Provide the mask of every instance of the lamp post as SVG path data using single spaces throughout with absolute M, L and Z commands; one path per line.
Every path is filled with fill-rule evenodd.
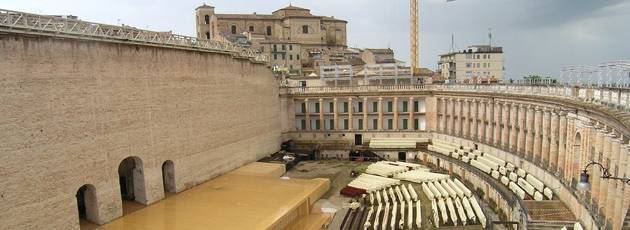
M 590 185 L 588 181 L 590 175 L 588 173 L 588 167 L 592 166 L 593 165 L 599 166 L 600 169 L 602 173 L 601 179 L 608 179 L 619 180 L 626 184 L 630 185 L 630 178 L 622 178 L 613 176 L 610 172 L 609 169 L 604 167 L 601 163 L 595 162 L 589 162 L 585 167 L 580 175 L 580 179 L 576 187 L 580 191 L 586 191 L 589 189 Z

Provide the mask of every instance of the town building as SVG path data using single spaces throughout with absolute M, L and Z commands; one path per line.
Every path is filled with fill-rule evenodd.
M 503 81 L 504 73 L 504 59 L 502 47 L 493 47 L 486 45 L 476 45 L 474 46 L 469 46 L 466 50 L 452 52 L 441 55 L 438 64 L 438 71 L 440 71 L 443 79 L 452 83 L 497 83 Z
M 202 39 L 207 39 L 219 41 L 228 41 L 250 47 L 271 56 L 270 65 L 281 68 L 287 68 L 292 75 L 306 75 L 319 71 L 319 66 L 326 65 L 334 65 L 346 61 L 344 54 L 347 44 L 346 26 L 347 22 L 333 17 L 312 15 L 311 10 L 290 5 L 284 8 L 275 11 L 271 14 L 261 14 L 257 13 L 247 14 L 219 14 L 215 12 L 215 8 L 204 4 L 196 9 L 197 38 Z

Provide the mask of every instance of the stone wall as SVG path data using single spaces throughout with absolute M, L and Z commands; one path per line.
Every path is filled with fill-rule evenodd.
M 270 72 L 263 64 L 256 64 L 224 54 L 119 43 L 10 34 L 1 34 L 0 39 L 0 128 L 0 176 L 0 229 L 77 229 L 79 220 L 75 195 L 80 187 L 87 184 L 95 192 L 96 208 L 92 221 L 101 224 L 120 217 L 122 213 L 118 168 L 122 160 L 133 156 L 139 163 L 144 191 L 142 203 L 150 204 L 163 198 L 162 165 L 168 160 L 173 161 L 176 191 L 182 191 L 279 149 L 280 139 L 279 105 L 277 84 Z

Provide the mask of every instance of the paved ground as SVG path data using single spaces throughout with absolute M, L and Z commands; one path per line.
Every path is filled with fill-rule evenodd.
M 350 199 L 339 195 L 339 191 L 349 183 L 352 179 L 350 173 L 353 169 L 360 168 L 364 168 L 372 162 L 355 162 L 344 160 L 324 160 L 322 161 L 303 161 L 290 170 L 284 175 L 293 178 L 302 178 L 306 179 L 317 178 L 327 178 L 331 180 L 331 188 L 322 198 L 319 203 L 326 207 L 332 207 L 339 210 L 328 229 L 333 229 L 338 230 L 346 212 Z M 427 197 L 423 195 L 421 187 L 417 184 L 412 185 L 421 196 L 423 205 L 423 216 L 425 217 L 423 221 L 423 229 L 433 229 L 432 225 L 427 224 L 431 223 L 427 217 L 432 217 L 430 209 L 430 203 Z M 490 222 L 493 220 L 498 220 L 497 214 L 490 210 L 483 200 L 478 198 L 478 200 Z M 441 227 L 441 229 L 482 229 L 478 224 L 473 226 Z M 501 226 L 494 226 L 494 229 L 506 229 Z M 424 205 L 428 203 L 428 208 Z

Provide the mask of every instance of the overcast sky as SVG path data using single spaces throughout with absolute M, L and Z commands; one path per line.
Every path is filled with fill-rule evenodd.
M 447 52 L 451 49 L 451 33 L 455 36 L 455 47 L 460 50 L 471 44 L 488 44 L 488 29 L 493 28 L 493 45 L 503 46 L 505 54 L 506 79 L 517 78 L 529 74 L 558 75 L 561 68 L 565 66 L 591 64 L 620 59 L 630 59 L 630 0 L 459 0 L 447 3 L 443 0 L 420 0 L 421 33 L 420 37 L 421 65 L 432 69 L 436 68 L 439 54 Z M 289 4 L 310 9 L 314 15 L 333 16 L 348 21 L 348 45 L 361 48 L 393 48 L 398 59 L 409 61 L 409 0 L 403 0 L 207 0 L 207 4 L 215 6 L 216 13 L 270 13 Z M 189 0 L 168 1 L 164 0 L 48 0 L 0 0 L 0 8 L 46 14 L 70 14 L 79 16 L 83 20 L 113 24 L 122 23 L 141 28 L 156 30 L 171 30 L 178 34 L 195 36 L 194 9 L 205 1 Z

